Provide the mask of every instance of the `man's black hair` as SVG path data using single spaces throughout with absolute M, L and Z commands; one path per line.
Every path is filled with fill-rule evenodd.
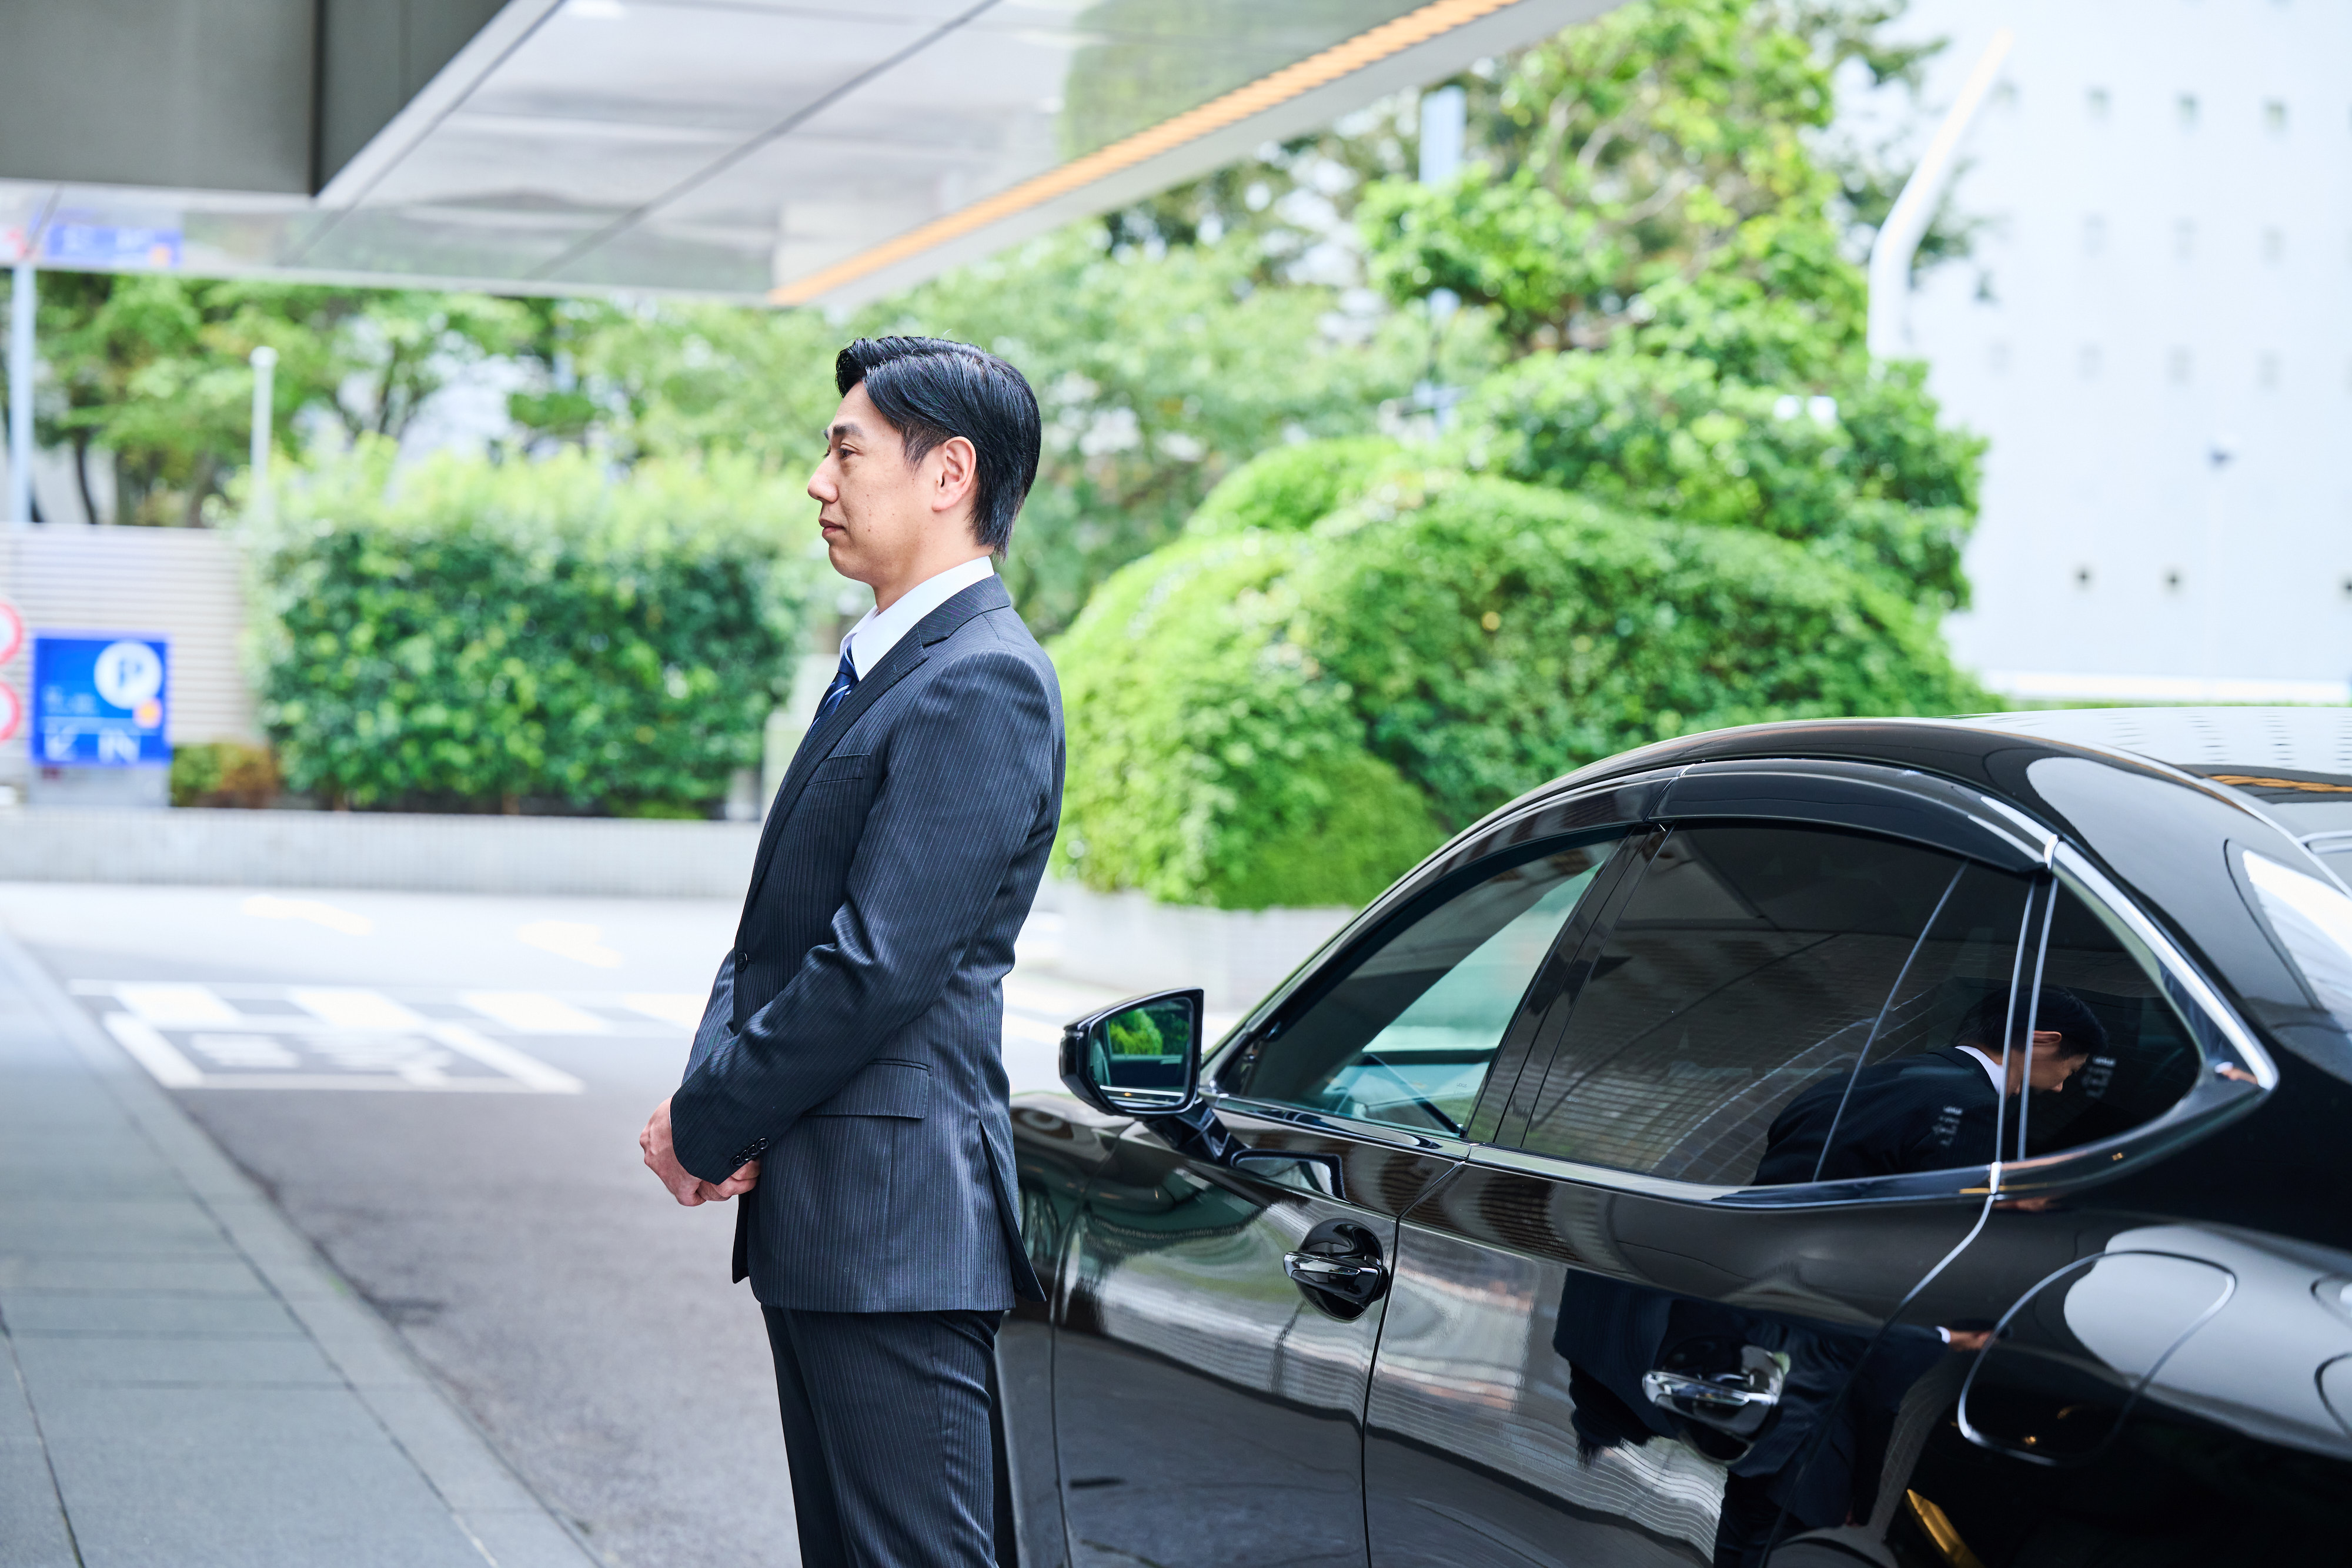
M 1023 374 L 1003 360 L 970 345 L 935 338 L 890 336 L 855 340 L 836 358 L 836 389 L 844 395 L 862 382 L 877 411 L 901 436 L 908 464 L 918 463 L 946 440 L 961 435 L 971 443 L 977 455 L 973 520 L 978 540 L 1001 557 L 1007 546 L 1021 507 L 1035 477 L 1041 448 L 1041 417 L 1034 394 Z
M 2063 1037 L 2059 1055 L 2092 1055 L 2105 1047 L 2108 1036 L 2104 1024 L 2084 1002 L 2062 987 L 2045 986 L 2032 1008 L 2032 1028 L 2037 1030 L 2056 1030 Z M 2022 1047 L 2029 1025 L 2026 998 L 2020 998 L 2014 1019 L 2009 1019 L 2010 995 L 2005 991 L 1993 991 L 1978 1000 L 1960 1019 L 1952 1040 L 1955 1044 L 1974 1043 L 1999 1056 L 2005 1019 L 2009 1020 L 2011 1041 Z

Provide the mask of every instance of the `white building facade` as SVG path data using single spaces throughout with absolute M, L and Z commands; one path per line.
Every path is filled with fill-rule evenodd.
M 2001 78 L 1965 141 L 1956 205 L 1988 221 L 1970 259 L 1931 271 L 1910 298 L 1906 332 L 1951 417 L 1990 437 L 1980 523 L 1967 559 L 1976 601 L 1948 624 L 1956 654 L 2006 695 L 2040 700 L 2340 702 L 2352 698 L 2352 0 L 1915 0 L 1904 31 L 1951 40 L 1930 75 L 1926 104 L 1946 105 L 2000 27 L 2016 34 Z

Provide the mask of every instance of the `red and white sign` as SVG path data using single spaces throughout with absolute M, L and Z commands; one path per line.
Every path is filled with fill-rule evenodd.
M 23 647 L 25 632 L 23 621 L 14 606 L 0 601 L 0 664 L 4 664 L 15 658 Z
M 14 738 L 19 728 L 23 715 L 22 703 L 14 688 L 0 682 L 0 742 Z

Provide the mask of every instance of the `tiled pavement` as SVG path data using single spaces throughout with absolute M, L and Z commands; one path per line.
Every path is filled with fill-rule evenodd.
M 0 935 L 0 1568 L 241 1567 L 437 1568 L 446 1565 L 584 1568 L 594 1560 L 510 1472 L 378 1319 L 118 1044 Z

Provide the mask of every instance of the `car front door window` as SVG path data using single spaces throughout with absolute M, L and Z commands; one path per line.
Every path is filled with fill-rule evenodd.
M 1462 1136 L 1501 1043 L 1536 974 L 1590 888 L 1612 844 L 1570 847 L 1505 867 L 1454 894 L 1369 951 L 1279 1022 L 1223 1076 L 1223 1088 L 1246 1098 L 1428 1133 Z

